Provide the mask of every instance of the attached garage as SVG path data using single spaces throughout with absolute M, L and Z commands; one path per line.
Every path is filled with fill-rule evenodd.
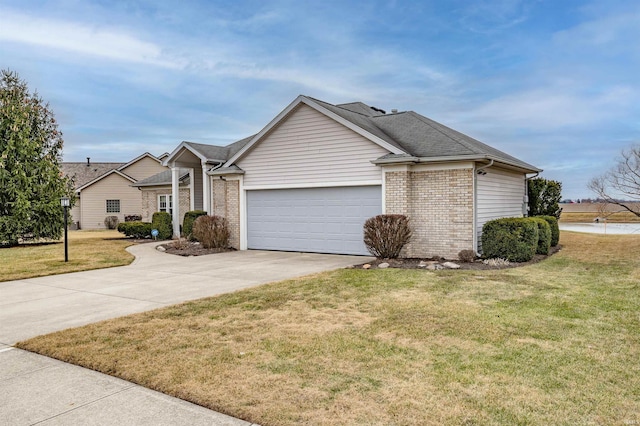
M 315 188 L 303 188 L 247 191 L 247 237 L 249 249 L 255 249 L 369 255 L 363 243 L 363 224 L 368 218 L 382 213 L 382 198 L 381 185 L 366 186 Z

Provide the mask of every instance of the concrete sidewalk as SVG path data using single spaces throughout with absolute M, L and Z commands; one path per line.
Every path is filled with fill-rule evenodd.
M 242 251 L 186 258 L 158 252 L 153 243 L 133 246 L 128 249 L 137 259 L 129 266 L 0 283 L 0 424 L 23 425 L 41 424 L 46 425 L 165 425 L 187 424 L 192 425 L 246 425 L 250 423 L 214 412 L 184 401 L 161 394 L 122 380 L 11 347 L 15 342 L 42 334 L 195 299 L 229 292 L 266 283 L 343 267 L 366 261 L 366 257 L 259 251 Z

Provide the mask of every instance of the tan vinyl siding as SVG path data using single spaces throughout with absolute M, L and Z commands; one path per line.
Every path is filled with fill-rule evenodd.
M 163 172 L 169 169 L 163 166 L 157 161 L 147 156 L 146 156 L 125 168 L 120 170 L 125 174 L 137 180 L 141 180 L 162 172 Z
M 194 210 L 204 210 L 203 205 L 203 195 L 202 191 L 203 185 L 202 177 L 203 179 L 202 168 L 197 167 L 192 169 L 192 173 L 191 174 L 195 190 L 194 191 Z
M 81 194 L 82 199 L 80 207 L 80 211 L 81 220 L 80 225 L 82 229 L 105 229 L 104 221 L 105 217 L 113 215 L 118 217 L 122 223 L 125 215 L 140 214 L 142 209 L 141 198 L 141 192 L 136 188 L 130 186 L 131 182 L 116 173 L 111 174 L 83 190 Z M 106 208 L 106 200 L 120 200 L 120 213 L 107 213 Z
M 525 192 L 525 178 L 524 174 L 491 167 L 486 169 L 486 175 L 477 175 L 477 210 L 476 208 L 477 222 L 478 250 L 481 248 L 481 238 L 482 226 L 489 220 L 505 217 L 522 217 Z
M 244 186 L 333 183 L 361 181 L 374 181 L 381 182 L 381 170 L 370 161 L 389 153 L 388 151 L 306 105 L 301 105 L 252 149 L 237 165 L 245 171 Z

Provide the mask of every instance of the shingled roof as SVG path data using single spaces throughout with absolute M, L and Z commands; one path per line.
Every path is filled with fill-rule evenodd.
M 218 172 L 231 170 L 234 162 L 240 158 L 275 125 L 302 102 L 309 105 L 379 143 L 394 151 L 374 161 L 379 164 L 397 162 L 453 161 L 459 160 L 472 161 L 495 161 L 530 173 L 542 171 L 536 167 L 444 125 L 412 111 L 387 113 L 381 109 L 357 102 L 334 105 L 302 94 L 259 133 L 225 146 L 208 145 L 184 141 L 173 153 L 179 152 L 181 148 L 185 147 L 195 153 L 205 162 L 226 162 Z
M 73 180 L 75 190 L 105 174 L 122 166 L 127 163 L 98 163 L 76 162 L 63 162 L 60 164 L 62 173 L 66 176 L 68 176 Z

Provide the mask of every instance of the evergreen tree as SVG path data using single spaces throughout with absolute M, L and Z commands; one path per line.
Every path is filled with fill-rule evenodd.
M 59 198 L 66 196 L 74 201 L 73 186 L 69 179 L 63 176 L 60 169 L 63 141 L 62 134 L 58 129 L 56 121 L 48 103 L 44 103 L 37 93 L 29 93 L 27 84 L 14 72 L 3 69 L 0 73 L 0 245 L 17 245 L 21 237 L 28 236 L 38 239 L 45 238 L 57 239 L 61 236 L 63 225 L 63 216 Z
M 561 182 L 542 178 L 535 178 L 528 180 L 528 194 L 529 216 L 553 216 L 559 219 L 562 210 L 559 206 L 561 195 L 562 186 Z

